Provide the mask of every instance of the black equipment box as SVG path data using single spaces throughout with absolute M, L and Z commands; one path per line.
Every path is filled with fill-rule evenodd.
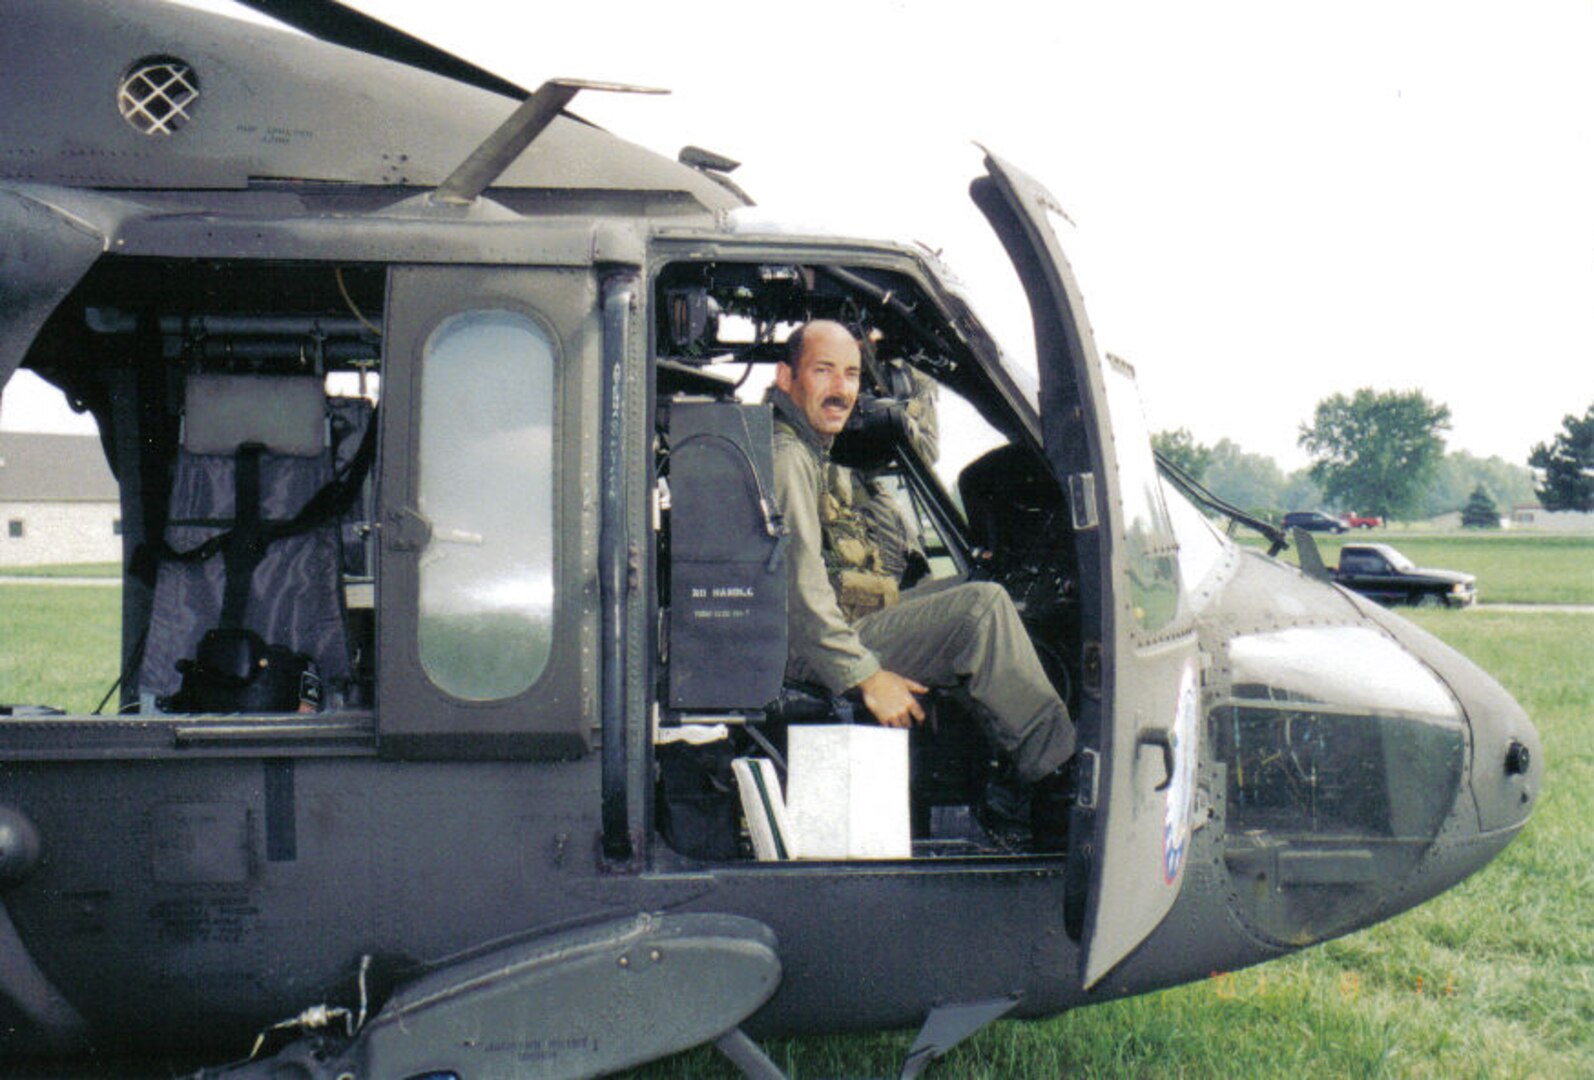
M 678 401 L 669 405 L 670 576 L 669 653 L 669 706 L 675 709 L 760 709 L 778 696 L 783 681 L 787 636 L 787 578 L 784 531 L 773 489 L 772 413 L 769 407 L 724 402 Z

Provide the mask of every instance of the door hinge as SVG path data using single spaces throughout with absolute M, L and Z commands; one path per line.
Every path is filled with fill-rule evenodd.
M 1081 747 L 1076 757 L 1076 803 L 1079 808 L 1092 811 L 1098 805 L 1099 787 L 1099 769 L 1100 757 L 1096 750 Z
M 1103 654 L 1100 642 L 1090 641 L 1083 645 L 1083 687 L 1085 692 L 1093 696 L 1099 696 L 1102 688 L 1103 676 Z
M 1072 474 L 1068 477 L 1069 497 L 1074 531 L 1084 531 L 1096 528 L 1099 523 L 1095 474 L 1090 472 Z

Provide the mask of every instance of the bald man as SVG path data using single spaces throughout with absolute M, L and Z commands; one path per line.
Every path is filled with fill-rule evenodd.
M 1065 706 L 1048 679 L 1009 595 L 995 583 L 966 583 L 898 597 L 894 578 L 886 572 L 864 524 L 828 491 L 825 479 L 830 445 L 850 417 L 860 387 L 861 357 L 857 342 L 842 324 L 817 319 L 793 333 L 770 394 L 775 416 L 775 494 L 790 532 L 788 677 L 821 684 L 834 695 L 856 687 L 867 710 L 885 727 L 910 727 L 925 719 L 918 697 L 934 687 L 965 686 L 992 741 L 1011 756 L 1019 776 L 1032 787 L 1031 821 L 1036 849 L 1059 850 L 1066 840 L 1075 734 Z

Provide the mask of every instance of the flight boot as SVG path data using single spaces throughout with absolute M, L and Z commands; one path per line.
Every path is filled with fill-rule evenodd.
M 1032 787 L 1030 801 L 1031 850 L 1037 853 L 1060 853 L 1067 850 L 1070 819 L 1077 795 L 1077 758 L 1070 757 L 1058 770 L 1036 782 Z

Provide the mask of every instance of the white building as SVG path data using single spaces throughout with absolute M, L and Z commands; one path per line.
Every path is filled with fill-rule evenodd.
M 1563 533 L 1594 532 L 1594 513 L 1575 511 L 1554 511 L 1535 505 L 1513 507 L 1508 520 L 1511 528 L 1548 532 Z
M 117 483 L 109 470 L 99 439 L 94 436 L 0 432 L 0 568 L 63 563 L 120 563 L 122 559 L 121 516 Z

